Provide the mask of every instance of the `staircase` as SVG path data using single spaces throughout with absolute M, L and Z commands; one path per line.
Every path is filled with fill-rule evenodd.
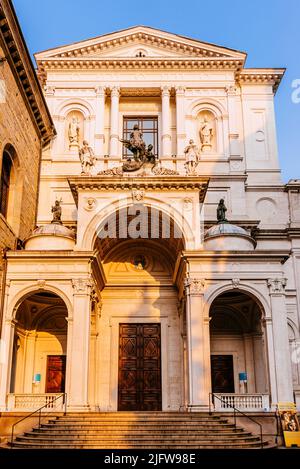
M 41 426 L 16 437 L 13 443 L 13 448 L 48 449 L 173 449 L 216 449 L 235 448 L 239 449 L 260 448 L 260 437 L 252 434 L 239 427 L 235 428 L 227 419 L 219 416 L 212 416 L 207 413 L 165 412 L 142 412 L 90 413 L 68 413 L 64 416 L 48 418 Z M 270 447 L 266 441 L 264 447 Z

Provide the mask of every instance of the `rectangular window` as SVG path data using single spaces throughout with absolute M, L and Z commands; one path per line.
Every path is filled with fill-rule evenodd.
M 140 130 L 143 135 L 143 139 L 146 144 L 146 148 L 149 144 L 153 145 L 153 154 L 158 157 L 158 117 L 144 116 L 146 117 L 140 116 L 133 117 L 123 117 L 123 139 L 130 140 L 130 134 L 132 133 L 134 125 L 138 125 Z M 132 153 L 128 149 L 123 146 L 123 158 L 127 158 L 132 156 Z

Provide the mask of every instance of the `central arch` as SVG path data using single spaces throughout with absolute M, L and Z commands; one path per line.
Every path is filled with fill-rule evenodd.
M 153 214 L 147 207 L 142 218 L 136 219 L 124 208 L 109 218 L 104 219 L 98 229 L 98 234 L 102 231 L 108 236 L 96 236 L 94 247 L 97 259 L 95 270 L 98 293 L 101 305 L 101 317 L 95 320 L 92 335 L 94 357 L 91 356 L 91 365 L 97 363 L 95 370 L 96 378 L 93 389 L 96 401 L 102 410 L 179 410 L 183 401 L 182 390 L 183 386 L 182 365 L 183 349 L 181 324 L 178 314 L 178 289 L 175 281 L 176 275 L 177 261 L 185 245 L 183 234 L 174 220 L 159 211 Z M 124 228 L 132 228 L 134 223 L 138 236 L 124 237 Z M 115 222 L 114 230 L 109 230 L 109 222 Z M 100 381 L 106 385 L 99 386 Z M 155 226 L 151 223 L 155 218 Z

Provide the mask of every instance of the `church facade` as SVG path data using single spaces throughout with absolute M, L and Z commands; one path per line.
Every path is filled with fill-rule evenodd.
M 38 74 L 58 134 L 42 152 L 37 227 L 24 241 L 24 248 L 7 252 L 7 275 L 2 333 L 3 348 L 0 389 L 0 410 L 5 411 L 29 411 L 66 392 L 68 410 L 130 411 L 135 410 L 207 410 L 213 392 L 215 408 L 224 412 L 231 405 L 247 411 L 273 411 L 279 401 L 295 401 L 300 405 L 300 210 L 300 180 L 282 183 L 277 153 L 274 96 L 284 73 L 284 69 L 250 69 L 245 67 L 245 53 L 146 27 L 140 26 L 36 54 Z

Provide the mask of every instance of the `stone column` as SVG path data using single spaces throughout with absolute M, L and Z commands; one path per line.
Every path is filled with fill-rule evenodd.
M 104 157 L 104 144 L 105 140 L 104 129 L 105 107 L 105 87 L 100 86 L 95 89 L 96 95 L 96 107 L 95 140 L 95 152 L 96 156 Z
M 171 141 L 170 118 L 170 89 L 168 86 L 164 86 L 161 90 L 162 90 L 162 136 L 161 140 L 162 144 L 161 155 L 163 157 L 171 157 Z
M 286 280 L 282 278 L 278 279 L 269 279 L 268 282 L 271 304 L 272 322 L 272 328 L 274 344 L 275 368 L 276 374 L 277 396 L 278 401 L 293 401 L 293 397 L 292 374 L 289 347 L 288 326 L 284 292 L 286 284 Z
M 247 392 L 250 393 L 254 393 L 256 392 L 255 387 L 256 382 L 255 381 L 254 357 L 253 352 L 253 338 L 251 334 L 244 334 L 244 340 L 245 362 L 245 370 L 247 373 Z
M 91 301 L 91 294 L 92 282 L 90 278 L 79 278 L 72 281 L 73 289 L 73 318 L 68 318 L 68 331 L 67 354 L 67 384 L 66 388 L 68 396 L 68 408 L 74 410 L 88 410 L 88 377 L 89 355 L 90 333 Z
M 175 88 L 176 96 L 176 125 L 177 147 L 177 157 L 184 157 L 184 150 L 186 143 L 185 115 L 185 88 L 181 86 Z
M 111 88 L 111 101 L 110 124 L 110 157 L 116 157 L 120 156 L 119 153 L 119 98 L 120 92 L 119 87 L 115 86 Z
M 25 341 L 24 346 L 25 351 L 24 362 L 25 369 L 24 370 L 23 392 L 27 394 L 35 393 L 35 388 L 33 385 L 34 370 L 35 362 L 35 357 L 36 337 L 36 333 L 29 333 L 27 332 Z M 46 381 L 46 375 L 45 377 L 45 383 Z
M 6 401 L 9 390 L 11 374 L 12 357 L 15 323 L 15 321 L 11 319 L 6 319 L 3 324 L 1 340 L 0 345 L 0 368 L 1 372 L 0 377 L 0 411 L 6 411 Z
M 204 318 L 204 302 L 203 298 L 205 282 L 203 279 L 187 278 L 185 282 L 186 300 L 187 345 L 188 367 L 188 405 L 193 410 L 207 410 L 209 402 L 209 394 L 211 386 L 210 355 L 209 318 Z
M 273 333 L 272 322 L 272 318 L 265 318 L 265 327 L 267 343 L 268 367 L 268 372 L 270 388 L 271 400 L 271 408 L 275 411 L 278 400 L 277 391 L 276 376 L 275 355 L 274 346 Z

